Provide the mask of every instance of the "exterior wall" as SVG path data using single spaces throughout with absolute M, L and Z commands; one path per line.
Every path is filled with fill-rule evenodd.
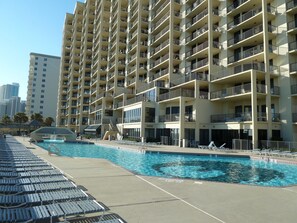
M 40 113 L 44 118 L 51 117 L 55 120 L 56 116 L 57 101 L 58 93 L 58 84 L 60 64 L 60 57 L 58 57 L 47 55 L 35 53 L 30 53 L 30 62 L 28 82 L 27 98 L 26 109 L 26 113 L 28 117 L 35 113 Z
M 122 134 L 129 129 L 139 129 L 138 138 L 143 140 L 154 131 L 155 137 L 165 136 L 176 145 L 185 146 L 185 141 L 207 142 L 214 141 L 220 145 L 225 139 L 228 146 L 232 146 L 232 138 L 250 139 L 255 148 L 260 140 L 273 139 L 296 140 L 297 134 L 297 99 L 296 22 L 297 6 L 294 1 L 254 0 L 247 1 L 191 0 L 157 0 L 137 1 L 127 0 L 93 1 L 89 0 L 84 3 L 77 3 L 74 14 L 67 14 L 65 22 L 57 120 L 59 126 L 67 126 L 81 133 L 87 124 L 82 119 L 89 123 L 102 125 L 102 132 L 116 128 Z M 141 108 L 141 121 L 128 123 L 124 119 L 125 111 Z M 93 29 L 92 41 L 84 42 L 86 36 L 83 31 Z M 92 49 L 92 60 L 86 60 L 86 46 Z M 82 105 L 90 111 L 83 112 Z M 91 63 L 91 70 L 84 65 Z M 153 112 L 150 117 L 147 111 Z M 89 89 L 85 83 L 89 83 Z

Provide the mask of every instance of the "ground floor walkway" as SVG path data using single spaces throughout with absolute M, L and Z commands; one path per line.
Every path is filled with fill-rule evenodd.
M 61 169 L 68 178 L 74 181 L 77 185 L 81 185 L 86 188 L 88 193 L 105 204 L 110 208 L 110 212 L 114 212 L 118 214 L 129 223 L 178 223 L 182 222 L 187 223 L 225 223 L 262 223 L 266 222 L 273 223 L 291 223 L 296 222 L 297 216 L 297 186 L 282 188 L 273 188 L 221 183 L 189 180 L 169 179 L 136 175 L 106 160 L 98 159 L 72 158 L 49 155 L 46 151 L 34 145 L 29 143 L 29 138 L 16 137 L 16 139 L 30 149 L 35 154 L 49 162 L 57 168 Z M 182 151 L 194 152 L 194 149 L 189 149 L 174 147 L 153 146 L 149 148 L 153 150 Z M 123 147 L 141 149 L 148 149 L 147 147 L 143 148 L 138 146 L 117 144 L 111 141 L 98 141 L 94 143 L 103 144 L 109 146 Z

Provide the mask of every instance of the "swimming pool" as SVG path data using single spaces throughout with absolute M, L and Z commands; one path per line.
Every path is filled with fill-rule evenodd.
M 173 154 L 169 153 L 149 152 L 144 154 L 130 150 L 111 148 L 89 144 L 63 143 L 58 143 L 54 146 L 59 148 L 62 156 L 76 157 L 97 158 L 106 159 L 136 174 L 143 175 L 169 178 L 188 179 L 221 182 L 243 184 L 263 186 L 272 186 L 277 187 L 294 185 L 297 184 L 297 165 L 293 165 L 270 162 L 259 160 L 253 160 L 247 157 L 224 156 L 214 155 Z M 37 145 L 47 150 L 52 143 L 42 142 Z

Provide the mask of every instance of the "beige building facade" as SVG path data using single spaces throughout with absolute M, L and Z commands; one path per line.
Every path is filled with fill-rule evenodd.
M 28 80 L 27 91 L 26 106 L 25 111 L 27 116 L 30 118 L 32 114 L 36 113 L 41 114 L 44 118 L 51 117 L 56 121 L 56 117 L 58 94 L 58 83 L 60 71 L 60 62 L 61 58 L 55 56 L 37 53 L 30 53 L 29 71 Z
M 67 14 L 65 18 L 57 116 L 57 125 L 70 128 L 77 132 L 93 133 L 103 138 L 116 133 L 122 138 L 130 138 L 150 142 L 155 141 L 164 144 L 187 146 L 207 145 L 213 140 L 217 146 L 225 143 L 231 149 L 233 139 L 249 140 L 251 147 L 261 147 L 262 140 L 278 140 L 297 141 L 297 135 L 297 84 L 297 30 L 297 5 L 296 1 L 268 0 L 229 1 L 209 0 L 146 0 L 142 1 L 122 0 L 88 0 L 84 3 L 77 3 L 73 14 Z

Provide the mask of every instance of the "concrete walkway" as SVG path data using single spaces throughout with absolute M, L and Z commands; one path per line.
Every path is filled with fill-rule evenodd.
M 26 146 L 32 148 L 31 151 L 35 154 L 41 157 L 63 171 L 67 177 L 74 181 L 76 184 L 84 186 L 93 197 L 107 205 L 113 212 L 118 214 L 129 223 L 201 223 L 216 223 L 220 222 L 233 223 L 293 223 L 297 221 L 297 186 L 284 188 L 273 188 L 241 185 L 189 180 L 176 180 L 135 175 L 124 169 L 106 160 L 98 159 L 72 158 L 51 156 L 44 150 L 28 142 L 28 138 L 16 137 L 17 140 Z M 194 151 L 190 149 L 158 146 L 148 148 L 153 150 L 188 151 Z M 142 147 L 130 145 L 121 145 L 106 141 L 98 142 L 98 143 L 111 146 L 132 148 L 137 149 L 143 149 Z

